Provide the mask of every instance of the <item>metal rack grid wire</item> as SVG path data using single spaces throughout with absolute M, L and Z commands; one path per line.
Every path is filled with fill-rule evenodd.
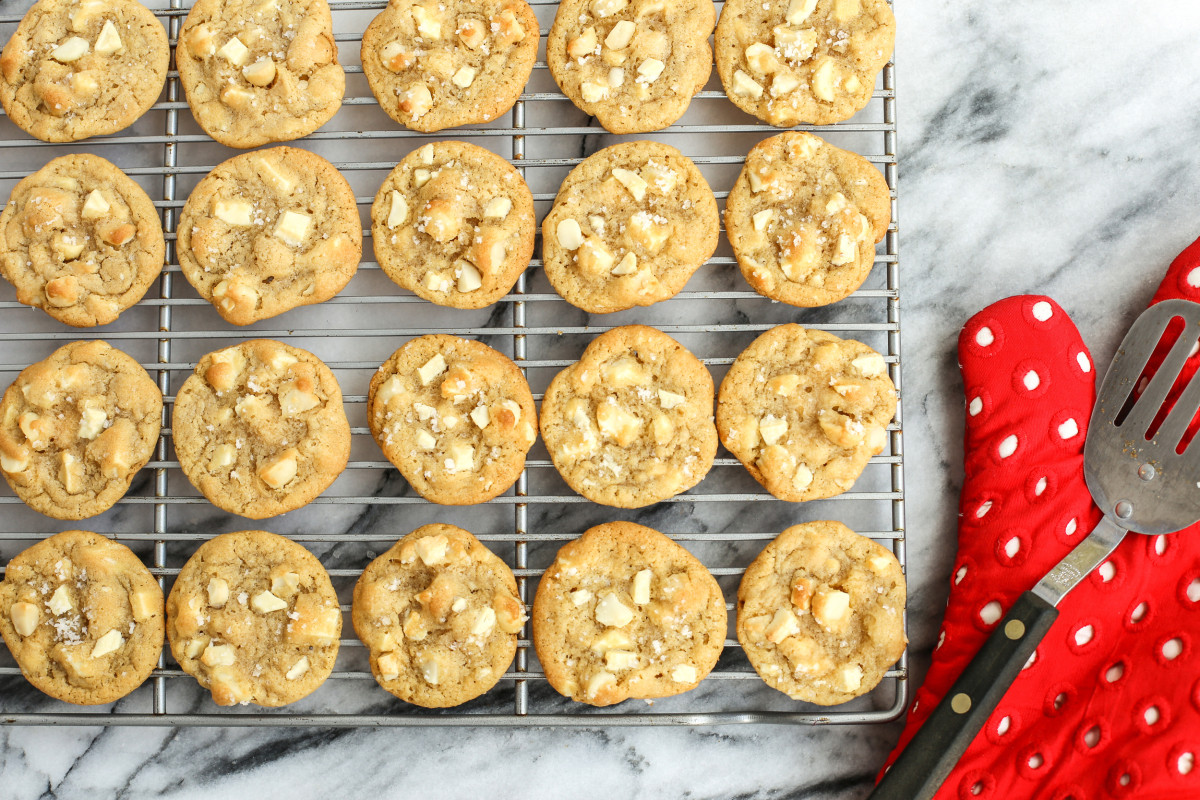
M 526 604 L 556 548 L 592 525 L 620 517 L 657 527 L 698 554 L 732 600 L 743 568 L 782 527 L 806 519 L 835 518 L 884 543 L 906 564 L 901 406 L 889 430 L 889 445 L 850 493 L 801 506 L 774 501 L 722 450 L 710 475 L 692 491 L 639 513 L 594 506 L 566 489 L 538 444 L 512 491 L 469 511 L 433 506 L 409 491 L 375 447 L 364 424 L 366 376 L 408 337 L 440 331 L 479 338 L 508 353 L 528 375 L 536 399 L 555 371 L 575 361 L 589 337 L 622 323 L 647 322 L 681 340 L 718 374 L 756 335 L 782 322 L 795 322 L 864 340 L 882 352 L 901 397 L 895 60 L 885 65 L 871 105 L 852 120 L 827 127 L 800 126 L 858 151 L 881 168 L 891 190 L 892 219 L 870 280 L 853 297 L 829 309 L 800 310 L 765 301 L 743 283 L 725 244 L 676 299 L 594 321 L 566 305 L 547 285 L 537 259 L 496 307 L 474 315 L 433 307 L 384 280 L 366 245 L 359 275 L 338 297 L 243 330 L 227 325 L 177 275 L 174 227 L 188 187 L 234 152 L 218 147 L 193 124 L 174 68 L 169 72 L 163 100 L 128 131 L 68 145 L 46 145 L 0 120 L 0 190 L 5 191 L 50 158 L 70 152 L 93 152 L 115 161 L 154 197 L 168 238 L 167 263 L 154 293 L 105 329 L 67 330 L 18 304 L 7 286 L 0 295 L 0 364 L 4 381 L 68 340 L 103 338 L 132 353 L 156 378 L 165 399 L 163 434 L 143 478 L 111 512 L 78 525 L 108 533 L 138 551 L 166 590 L 195 545 L 219 532 L 253 526 L 219 514 L 187 484 L 172 457 L 169 424 L 173 393 L 206 351 L 247 338 L 278 338 L 317 351 L 342 382 L 355 442 L 348 471 L 308 508 L 256 525 L 283 533 L 319 552 L 337 586 L 346 613 L 351 585 L 369 559 L 423 521 L 449 521 L 471 529 L 512 566 Z M 874 691 L 845 706 L 822 708 L 791 701 L 762 685 L 731 635 L 716 670 L 693 692 L 642 706 L 633 700 L 611 709 L 593 709 L 561 699 L 546 685 L 525 627 L 515 661 L 494 691 L 457 709 L 427 710 L 405 705 L 377 687 L 347 622 L 337 665 L 329 681 L 309 698 L 280 710 L 217 709 L 165 652 L 150 682 L 119 703 L 89 710 L 43 697 L 26 684 L 6 651 L 0 652 L 0 724 L 232 726 L 556 725 L 573 726 L 763 723 L 842 724 L 889 722 L 902 714 L 907 702 L 907 651 Z M 292 146 L 333 149 L 327 156 L 351 181 L 364 214 L 382 178 L 406 152 L 431 139 L 470 139 L 510 157 L 529 183 L 542 217 L 563 175 L 607 136 L 557 92 L 541 56 L 531 81 L 508 115 L 489 125 L 446 130 L 430 137 L 403 129 L 382 115 L 357 66 L 358 37 L 383 0 L 332 0 L 336 39 L 347 74 L 347 96 L 336 120 Z M 645 137 L 676 144 L 701 167 L 721 202 L 751 145 L 778 131 L 735 111 L 714 76 L 679 124 Z M 4 562 L 43 536 L 71 527 L 28 512 L 10 491 L 0 492 L 0 557 Z M 180 0 L 154 10 L 165 22 L 172 48 L 187 10 Z M 531 0 L 541 22 L 543 43 L 556 6 L 553 0 Z M 0 16 L 0 36 L 8 37 L 20 16 Z M 337 517 L 352 524 L 323 533 Z M 742 519 L 750 512 L 756 519 L 743 531 Z M 406 324 L 390 324 L 399 312 Z

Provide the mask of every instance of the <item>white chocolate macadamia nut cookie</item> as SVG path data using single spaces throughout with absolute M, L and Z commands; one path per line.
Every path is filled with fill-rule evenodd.
M 151 675 L 163 647 L 164 607 L 162 591 L 147 568 L 129 548 L 90 531 L 65 531 L 37 543 L 11 559 L 0 587 L 0 633 L 26 679 L 40 690 L 62 701 L 92 705 L 112 702 L 132 692 Z
M 381 268 L 395 283 L 438 305 L 475 310 L 492 304 L 508 292 L 528 265 L 533 252 L 536 227 L 532 194 L 520 175 L 508 161 L 478 146 L 452 140 L 427 144 L 409 153 L 387 176 L 377 194 L 371 209 L 373 248 Z
M 242 531 L 220 535 L 200 546 L 182 568 L 167 599 L 167 632 L 171 650 L 180 667 L 210 691 L 217 705 L 252 704 L 270 707 L 282 706 L 305 697 L 319 687 L 331 673 L 339 650 L 342 616 L 338 599 L 325 568 L 306 548 L 286 538 L 263 531 Z
M 483 694 L 497 684 L 515 657 L 518 635 L 526 619 L 515 579 L 510 568 L 470 533 L 453 525 L 429 524 L 411 532 L 369 565 L 355 585 L 352 618 L 356 634 L 368 648 L 372 671 L 381 686 L 400 699 L 427 708 L 453 707 Z
M 723 593 L 713 575 L 687 550 L 656 530 L 625 521 L 598 525 L 562 547 L 538 585 L 532 613 L 532 633 L 537 655 L 552 688 L 571 699 L 596 706 L 609 706 L 630 698 L 645 699 L 673 696 L 694 688 L 713 670 L 723 649 L 727 625 L 727 613 Z
M 16 288 L 18 302 L 40 308 L 59 321 L 79 328 L 113 322 L 121 312 L 138 302 L 162 270 L 165 245 L 159 216 L 146 192 L 111 163 L 90 153 L 57 157 L 18 184 L 0 215 L 0 271 Z
M 342 405 L 342 393 L 332 372 L 322 361 L 307 351 L 270 340 L 252 340 L 205 355 L 177 393 L 173 417 L 173 442 L 181 467 L 191 483 L 217 507 L 255 520 L 273 516 L 304 506 L 331 485 L 348 463 L 351 433 Z
M 572 170 L 559 189 L 552 211 L 543 220 L 543 259 L 546 275 L 558 293 L 571 304 L 591 313 L 608 313 L 651 304 L 675 296 L 716 249 L 720 227 L 716 202 L 711 189 L 693 162 L 673 147 L 648 141 L 615 144 L 590 156 Z
M 340 108 L 345 86 L 344 71 L 338 62 L 330 9 L 325 0 L 197 0 L 180 30 L 176 56 L 180 78 L 195 119 L 208 135 L 227 146 L 243 149 L 307 136 L 331 119 Z
M 835 496 L 851 488 L 872 456 L 881 453 L 887 442 L 886 428 L 896 411 L 896 393 L 882 356 L 864 344 L 788 323 L 765 332 L 740 354 L 723 379 L 719 392 L 716 422 L 722 443 L 772 495 L 782 500 L 798 502 Z
M 825 125 L 849 119 L 871 100 L 877 75 L 893 53 L 896 21 L 887 0 L 729 0 L 724 6 L 716 32 L 716 66 L 729 99 L 742 110 L 778 127 L 789 127 L 802 123 Z
M 162 89 L 170 61 L 166 31 L 150 10 L 134 0 L 40 0 L 28 10 L 0 55 L 0 101 L 12 122 L 32 135 L 47 142 L 68 142 L 121 131 L 143 115 L 154 103 Z
M 875 260 L 875 244 L 884 238 L 890 221 L 890 193 L 881 172 L 860 155 L 834 147 L 809 133 L 786 132 L 760 142 L 748 155 L 742 171 L 726 201 L 725 227 L 743 276 L 754 289 L 765 296 L 794 306 L 810 307 L 828 305 L 850 295 L 859 288 L 870 273 Z
M 525 0 L 392 0 L 368 26 L 362 38 L 361 60 L 369 85 L 385 114 L 408 128 L 424 132 L 494 120 L 513 106 L 527 83 L 535 63 L 540 35 L 537 18 Z
M 180 215 L 177 250 L 182 273 L 202 297 L 212 303 L 224 320 L 243 326 L 282 313 L 298 306 L 323 302 L 338 293 L 355 275 L 362 251 L 362 229 L 353 192 L 345 178 L 323 157 L 295 148 L 283 146 L 235 156 L 216 166 L 192 191 Z
M 875 688 L 903 652 L 906 641 L 902 627 L 907 585 L 896 557 L 883 546 L 857 534 L 839 522 L 819 521 L 789 527 L 767 546 L 745 572 L 738 591 L 737 637 L 752 665 L 767 684 L 795 699 L 828 706 L 846 702 Z
M 613 329 L 592 340 L 579 361 L 563 370 L 553 379 L 544 396 L 540 418 L 543 438 L 555 467 L 572 489 L 595 503 L 626 508 L 643 507 L 677 495 L 698 484 L 712 467 L 718 441 L 712 417 L 713 383 L 707 368 L 678 342 L 655 328 L 633 325 Z
M 127 492 L 136 472 L 148 462 L 161 429 L 162 395 L 154 381 L 135 360 L 101 340 L 66 344 L 44 360 L 25 368 L 5 392 L 0 407 L 0 470 L 18 497 L 35 510 L 56 519 L 79 520 L 105 512 Z
M 685 113 L 694 94 L 706 84 L 712 68 L 712 52 L 707 41 L 716 20 L 715 8 L 710 0 L 562 0 L 547 39 L 547 63 L 556 82 L 577 107 L 596 118 L 610 132 L 620 134 L 654 131 L 670 126 Z
M 412 339 L 396 351 L 372 377 L 368 398 L 368 422 L 373 435 L 388 459 L 395 464 L 412 487 L 427 500 L 445 505 L 465 505 L 484 502 L 508 490 L 524 468 L 526 454 L 537 437 L 536 407 L 525 377 L 510 359 L 482 343 L 449 335 L 433 334 Z

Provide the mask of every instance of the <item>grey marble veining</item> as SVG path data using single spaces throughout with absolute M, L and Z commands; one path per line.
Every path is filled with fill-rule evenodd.
M 1200 233 L 1200 164 L 1191 139 L 1200 129 L 1200 50 L 1200 6 L 1172 1 L 1062 0 L 1057 3 L 965 3 L 946 0 L 899 0 L 900 213 L 912 675 L 921 681 L 946 596 L 961 468 L 961 395 L 953 347 L 960 323 L 984 305 L 1014 292 L 1048 292 L 1071 313 L 1102 364 L 1174 255 Z M 429 796 L 728 797 L 861 798 L 900 730 L 898 724 L 854 727 L 757 726 L 689 729 L 523 730 L 454 729 L 328 730 L 0 728 L 0 784 L 6 797 L 211 797 Z M 411 526 L 427 520 L 387 509 L 368 515 L 326 506 L 320 518 L 326 529 L 360 531 L 379 525 Z M 651 519 L 665 527 L 727 525 L 728 508 L 666 506 Z M 238 524 L 197 506 L 181 527 L 232 531 Z M 361 559 L 363 552 L 351 546 L 332 549 L 325 562 Z M 312 517 L 287 518 L 270 528 L 284 534 L 302 529 Z M 503 524 L 487 510 L 467 519 L 482 529 Z M 559 525 L 583 524 L 582 510 L 570 509 Z M 362 491 L 397 492 L 387 481 Z M 764 506 L 761 525 L 781 523 Z M 329 703 L 350 693 L 330 686 Z M 194 708 L 212 708 L 197 694 Z M 8 679 L 0 691 L 17 691 Z

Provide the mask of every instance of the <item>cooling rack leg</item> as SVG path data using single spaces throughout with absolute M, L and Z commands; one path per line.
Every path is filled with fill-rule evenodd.
M 527 568 L 527 542 L 521 538 L 528 533 L 528 509 L 526 504 L 518 502 L 515 506 L 515 566 L 520 570 Z M 515 715 L 524 716 L 528 713 L 528 682 L 519 678 L 515 683 Z M 525 158 L 525 135 L 515 132 L 512 138 L 512 160 L 518 164 Z M 525 327 L 525 302 L 519 299 L 512 303 L 512 327 L 519 329 Z M 514 361 L 519 364 L 526 359 L 526 336 L 520 332 L 514 335 Z M 524 100 L 517 100 L 512 111 L 513 130 L 521 130 L 525 127 Z M 526 647 L 519 647 L 516 659 L 516 671 L 523 674 L 528 668 L 528 656 Z M 515 492 L 520 498 L 527 495 L 527 481 L 528 469 L 521 472 L 516 484 Z M 528 607 L 529 598 L 526 578 L 522 577 L 517 579 L 520 601 Z M 522 273 L 513 289 L 516 295 L 524 295 L 526 288 L 526 276 Z M 529 627 L 527 622 L 521 633 L 521 638 L 529 640 Z M 525 178 L 525 169 L 519 166 L 518 170 Z
M 165 111 L 167 141 L 164 146 L 163 200 L 172 202 L 176 196 L 176 180 L 173 170 L 177 163 L 177 145 L 173 138 L 178 134 L 178 110 L 171 106 Z M 153 713 L 159 715 L 166 714 L 166 689 L 164 677 L 160 674 L 153 679 Z M 166 503 L 155 503 L 153 524 L 155 534 L 165 534 L 168 528 Z M 155 471 L 155 498 L 165 498 L 168 494 L 168 474 L 166 468 L 158 467 Z M 153 556 L 154 566 L 160 569 L 166 566 L 166 542 L 162 539 L 155 539 Z M 159 309 L 159 332 L 170 333 L 172 321 L 172 307 L 165 303 Z M 171 361 L 171 338 L 165 337 L 158 340 L 157 361 L 162 365 Z M 160 278 L 160 299 L 170 299 L 172 292 L 172 274 L 164 271 Z M 176 223 L 175 209 L 169 205 L 163 209 L 163 226 L 165 232 L 174 232 Z M 156 374 L 160 391 L 165 395 L 170 395 L 170 369 L 159 369 Z M 170 77 L 167 88 L 167 100 L 172 103 L 179 100 L 179 83 L 177 78 Z M 171 15 L 168 21 L 169 38 L 173 41 L 177 40 L 180 24 L 179 15 Z M 166 436 L 160 435 L 157 445 L 157 459 L 160 463 L 168 460 Z M 167 241 L 166 264 L 174 263 L 174 241 Z M 169 427 L 171 419 L 170 408 L 164 404 L 162 422 L 164 430 Z M 170 0 L 170 8 L 175 9 L 182 8 L 181 0 Z M 160 654 L 158 668 L 164 668 L 164 656 Z M 164 578 L 159 577 L 160 588 L 165 588 Z M 173 53 L 170 68 L 175 69 Z

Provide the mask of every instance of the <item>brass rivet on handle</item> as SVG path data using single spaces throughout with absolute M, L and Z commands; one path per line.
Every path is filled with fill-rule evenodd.
M 1005 636 L 1011 640 L 1019 640 L 1025 633 L 1026 628 L 1022 621 L 1014 619 L 1006 623 L 1004 630 Z
M 951 707 L 954 712 L 958 714 L 965 714 L 970 710 L 972 703 L 971 699 L 966 693 L 959 693 L 954 696 L 951 701 Z

